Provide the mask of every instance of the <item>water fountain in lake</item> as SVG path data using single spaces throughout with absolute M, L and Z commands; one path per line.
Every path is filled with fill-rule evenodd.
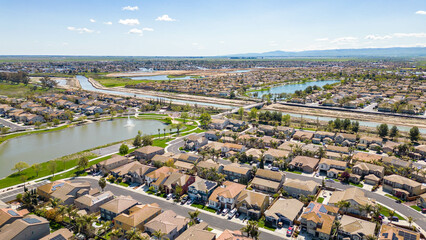
M 130 115 L 128 115 L 128 117 L 127 121 L 125 125 L 125 127 L 134 127 L 135 125 L 131 119 L 130 120 Z

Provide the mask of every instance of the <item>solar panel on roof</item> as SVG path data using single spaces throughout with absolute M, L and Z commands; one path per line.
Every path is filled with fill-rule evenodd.
M 61 235 L 57 235 L 59 236 L 56 236 L 50 239 L 51 240 L 66 240 L 66 238 L 65 238 Z
M 417 239 L 416 235 L 406 232 L 402 231 L 400 231 L 399 230 L 398 235 L 403 237 L 403 240 L 415 240 Z
M 7 211 L 10 215 L 15 216 L 19 216 L 19 214 L 12 210 L 9 210 Z
M 322 205 L 319 210 L 321 213 L 327 213 L 328 212 L 326 208 Z
M 23 220 L 28 223 L 31 224 L 33 224 L 41 222 L 40 220 L 33 218 L 24 218 Z
M 55 191 L 57 189 L 55 188 L 61 187 L 65 184 L 64 183 L 60 183 L 56 185 L 55 184 L 52 188 L 52 191 Z
M 207 189 L 210 189 L 215 186 L 216 183 L 208 181 L 207 180 L 206 185 Z

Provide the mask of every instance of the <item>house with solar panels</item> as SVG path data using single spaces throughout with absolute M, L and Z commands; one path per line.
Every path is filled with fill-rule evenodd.
M 416 232 L 403 228 L 397 227 L 393 225 L 387 224 L 383 224 L 381 227 L 379 234 L 379 240 L 419 240 L 420 238 L 420 233 Z
M 100 211 L 100 206 L 114 199 L 114 195 L 111 191 L 107 191 L 105 192 L 100 193 L 93 195 L 84 195 L 76 199 L 75 199 L 74 203 L 77 208 L 81 210 L 85 210 L 88 214 L 93 213 Z
M 10 224 L 4 225 L 0 230 L 0 239 L 27 240 L 38 240 L 50 234 L 49 221 L 42 217 L 39 217 L 35 215 L 31 215 L 17 220 Z
M 64 186 L 65 182 L 64 180 L 59 180 L 57 181 L 51 182 L 38 187 L 37 188 L 37 193 L 40 197 L 41 198 L 45 200 L 49 200 L 51 196 L 51 194 L 63 186 Z
M 188 188 L 188 194 L 189 198 L 196 201 L 197 202 L 206 202 L 212 193 L 213 191 L 217 186 L 217 182 L 211 181 L 205 179 L 199 178 L 201 177 L 196 176 L 194 181 Z
M 11 208 L 2 208 L 4 209 L 0 209 L 0 227 L 1 227 L 7 224 L 11 224 L 13 222 L 18 219 L 22 219 L 23 217 L 29 213 L 28 210 L 25 209 L 18 211 Z
M 306 231 L 317 239 L 329 239 L 332 231 L 332 227 L 338 213 L 339 208 L 331 206 L 325 205 L 315 202 L 310 202 L 303 212 L 300 219 L 302 230 L 306 228 Z

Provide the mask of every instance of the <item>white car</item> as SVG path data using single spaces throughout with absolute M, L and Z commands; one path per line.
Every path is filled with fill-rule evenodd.
M 169 194 L 168 194 L 166 199 L 168 200 L 172 198 L 173 196 L 173 194 L 171 193 Z
M 232 219 L 235 215 L 237 211 L 238 210 L 234 208 L 234 209 L 229 212 L 228 215 L 228 219 Z
M 225 208 L 224 210 L 223 208 L 222 215 L 225 216 L 229 211 L 229 209 Z

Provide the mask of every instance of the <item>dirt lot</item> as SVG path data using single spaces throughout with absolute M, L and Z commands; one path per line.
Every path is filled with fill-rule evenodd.
M 397 117 L 381 115 L 364 114 L 347 112 L 332 110 L 314 109 L 301 107 L 289 106 L 278 104 L 273 104 L 265 107 L 265 109 L 269 110 L 273 110 L 291 113 L 294 113 L 306 115 L 322 116 L 325 117 L 342 118 L 340 119 L 348 118 L 352 120 L 367 121 L 377 122 L 384 123 L 391 125 L 395 124 L 399 125 L 410 126 L 408 127 L 416 126 L 420 128 L 426 128 L 426 122 L 420 119 Z

